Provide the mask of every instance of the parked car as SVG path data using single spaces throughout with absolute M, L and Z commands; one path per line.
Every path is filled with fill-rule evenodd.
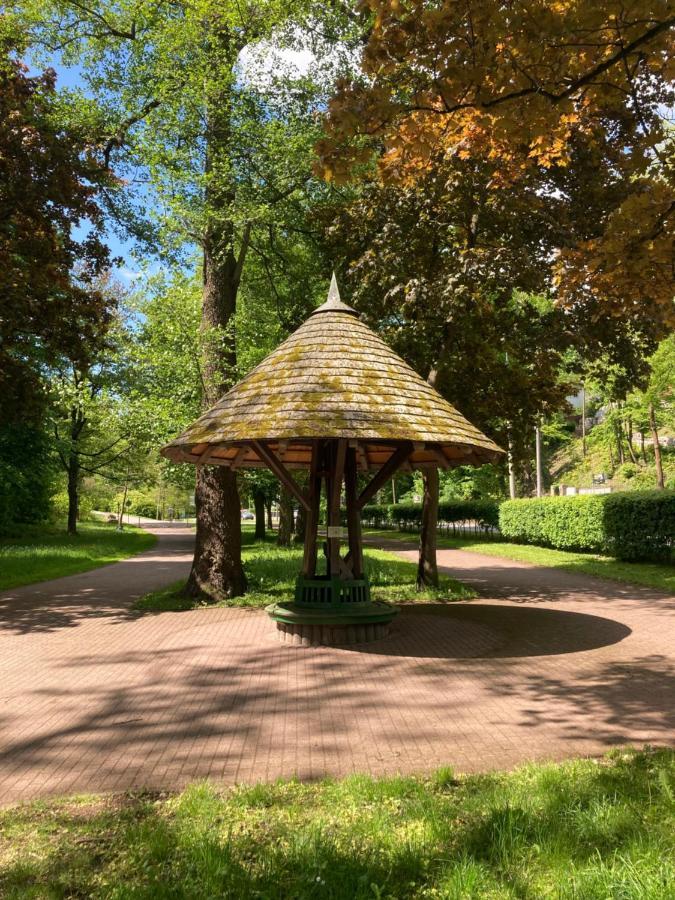
M 244 520 L 253 520 L 255 517 L 253 513 L 248 510 L 242 510 L 241 513 L 241 519 Z

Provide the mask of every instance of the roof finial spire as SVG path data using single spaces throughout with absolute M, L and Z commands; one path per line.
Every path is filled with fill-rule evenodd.
M 335 271 L 333 270 L 329 289 L 327 299 L 327 303 L 341 302 L 341 299 L 337 283 Z
M 357 312 L 341 300 L 335 272 L 333 271 L 329 289 L 326 301 L 315 310 L 313 314 L 321 312 L 340 312 L 358 316 Z

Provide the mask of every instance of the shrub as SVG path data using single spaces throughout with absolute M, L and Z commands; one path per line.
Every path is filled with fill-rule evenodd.
M 6 425 L 0 428 L 0 531 L 10 533 L 14 524 L 28 524 L 43 521 L 48 517 L 54 472 L 54 462 L 48 437 L 40 429 L 24 425 Z
M 389 510 L 389 506 L 384 504 L 369 504 L 363 507 L 361 515 L 362 522 L 370 527 L 379 528 L 390 524 Z M 345 516 L 345 525 L 346 523 L 346 514 Z
M 469 521 L 475 521 L 481 528 L 497 528 L 499 523 L 499 505 L 495 500 L 451 500 L 439 502 L 439 522 L 454 523 Z
M 562 550 L 602 552 L 627 560 L 654 560 L 661 561 L 670 559 L 675 541 L 675 493 L 658 491 L 636 492 L 614 494 L 515 500 L 502 502 L 499 513 L 499 525 L 503 537 L 519 542 L 551 547 Z
M 125 514 L 138 515 L 146 517 L 155 518 L 157 514 L 157 506 L 156 497 L 153 491 L 148 489 L 140 489 L 134 488 L 127 491 L 126 499 Z M 120 506 L 124 499 L 124 492 L 120 492 L 114 497 L 113 511 L 119 510 Z
M 440 526 L 474 521 L 480 528 L 489 529 L 498 527 L 499 507 L 498 502 L 491 500 L 461 500 L 442 501 L 439 504 L 439 522 Z M 364 523 L 372 527 L 395 526 L 402 530 L 414 530 L 420 528 L 422 515 L 422 503 L 400 503 L 391 505 L 370 505 L 363 508 L 362 517 Z
M 607 539 L 607 550 L 618 558 L 629 561 L 647 560 L 670 561 L 675 545 L 675 491 L 656 491 L 639 491 L 606 495 L 604 505 L 604 522 Z
M 157 512 L 157 507 L 155 503 L 145 502 L 141 502 L 134 505 L 132 512 L 137 515 L 148 518 L 156 518 Z
M 632 463 L 623 463 L 618 469 L 616 474 L 621 478 L 625 480 L 629 480 L 635 477 L 640 471 L 638 466 Z
M 418 503 L 397 503 L 389 506 L 389 510 L 390 520 L 392 524 L 403 530 L 413 530 L 421 527 L 422 504 Z
M 585 495 L 581 496 L 512 500 L 503 502 L 500 507 L 499 526 L 503 537 L 518 542 L 536 544 L 566 550 L 601 551 L 605 549 L 606 540 L 603 525 L 603 503 L 605 495 Z
M 51 506 L 51 519 L 56 522 L 61 522 L 67 520 L 69 500 L 67 490 L 59 491 L 52 499 Z M 93 507 L 91 500 L 86 494 L 80 493 L 78 500 L 78 517 L 80 521 L 90 518 Z

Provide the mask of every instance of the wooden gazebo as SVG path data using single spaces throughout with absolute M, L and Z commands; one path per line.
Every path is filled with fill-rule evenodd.
M 389 604 L 371 601 L 363 564 L 360 510 L 397 470 L 480 464 L 498 459 L 502 451 L 459 413 L 361 321 L 355 311 L 341 301 L 334 275 L 326 302 L 312 313 L 308 320 L 184 432 L 161 451 L 173 460 L 235 468 L 268 467 L 306 510 L 307 521 L 303 565 L 294 600 L 267 609 L 282 632 L 308 643 L 351 642 L 379 637 L 397 610 Z M 318 539 L 322 482 L 325 486 L 326 510 L 325 572 L 318 573 Z M 347 525 L 347 553 L 342 556 L 341 502 L 343 482 Z M 294 469 L 309 469 L 308 488 L 301 488 L 293 476 Z

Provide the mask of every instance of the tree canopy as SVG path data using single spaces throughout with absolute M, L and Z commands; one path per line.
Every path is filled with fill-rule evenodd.
M 565 192 L 565 171 L 574 179 L 580 151 L 595 161 L 600 175 L 588 216 L 589 233 L 561 246 L 553 262 L 558 299 L 569 306 L 594 302 L 616 316 L 633 316 L 638 309 L 665 329 L 674 323 L 672 246 L 675 233 L 675 189 L 671 131 L 663 113 L 675 103 L 673 58 L 675 18 L 664 2 L 552 3 L 425 3 L 420 0 L 366 0 L 370 27 L 361 58 L 362 77 L 342 82 L 329 108 L 328 137 L 319 143 L 320 169 L 329 178 L 345 179 L 375 154 L 384 179 L 404 183 L 424 177 L 440 158 L 481 159 L 490 166 L 493 191 L 526 177 L 533 168 L 552 171 L 551 198 Z
M 675 105 L 672 14 L 666 2 L 515 3 L 396 0 L 236 4 L 105 0 L 18 0 L 0 21 L 3 38 L 0 155 L 0 284 L 3 306 L 0 339 L 0 414 L 18 419 L 0 433 L 0 483 L 30 504 L 24 474 L 4 459 L 23 439 L 53 483 L 35 486 L 43 513 L 61 461 L 73 498 L 92 478 L 107 497 L 132 484 L 137 508 L 192 507 L 194 470 L 158 460 L 157 451 L 299 325 L 323 296 L 332 267 L 337 268 L 346 298 L 417 371 L 509 452 L 526 491 L 530 485 L 535 428 L 542 425 L 550 446 L 571 436 L 570 394 L 595 379 L 607 404 L 607 444 L 614 456 L 633 455 L 631 427 L 658 451 L 658 431 L 672 426 L 671 358 L 663 340 L 673 322 L 674 135 L 666 118 Z M 239 489 L 254 499 L 260 531 L 278 488 L 273 476 L 202 465 L 196 477 L 197 540 L 190 594 L 229 598 L 246 588 L 240 553 Z M 142 262 L 131 293 L 101 290 L 110 261 L 103 228 L 127 236 Z M 442 491 L 499 495 L 507 474 L 503 467 L 442 474 Z M 439 488 L 426 475 L 413 481 L 429 512 Z M 74 84 L 64 90 L 51 67 L 74 66 Z M 281 493 L 286 541 L 291 526 L 289 497 Z
M 41 406 L 44 370 L 62 351 L 82 365 L 92 351 L 101 346 L 112 317 L 109 300 L 92 283 L 111 262 L 102 237 L 102 216 L 98 198 L 100 175 L 94 168 L 85 132 L 65 126 L 59 117 L 53 69 L 29 78 L 27 67 L 18 60 L 7 38 L 0 47 L 0 191 L 0 297 L 3 311 L 0 320 L 0 419 L 24 418 Z

